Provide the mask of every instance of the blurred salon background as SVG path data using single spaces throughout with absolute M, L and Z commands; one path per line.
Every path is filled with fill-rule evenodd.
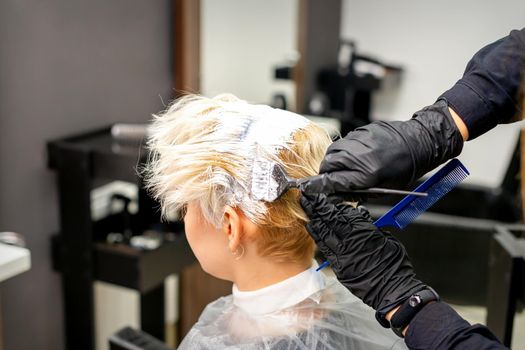
M 196 92 L 211 96 L 228 91 L 246 100 L 297 111 L 326 126 L 335 135 L 376 120 L 405 120 L 422 107 L 431 104 L 460 78 L 469 59 L 478 49 L 525 24 L 525 2 L 517 0 L 491 2 L 442 0 L 438 2 L 357 0 L 125 0 L 1 0 L 0 9 L 0 231 L 18 233 L 0 235 L 0 337 L 0 350 L 50 349 L 109 349 L 109 338 L 124 327 L 147 332 L 174 348 L 210 301 L 231 292 L 231 284 L 208 277 L 195 262 L 179 224 L 160 224 L 155 204 L 142 189 L 136 170 L 145 153 L 140 136 L 141 126 L 182 92 Z M 467 143 L 460 158 L 472 173 L 465 183 L 408 229 L 396 234 L 407 246 L 419 274 L 468 320 L 490 325 L 497 335 L 516 348 L 525 347 L 525 317 L 522 310 L 525 278 L 522 253 L 509 253 L 506 243 L 524 240 L 520 168 L 520 125 L 510 124 L 495 129 L 483 137 Z M 396 201 L 395 197 L 372 201 L 373 214 L 383 212 Z M 119 122 L 139 133 L 121 136 L 112 126 Z

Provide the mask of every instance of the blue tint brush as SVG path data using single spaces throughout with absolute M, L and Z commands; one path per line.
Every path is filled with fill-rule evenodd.
M 251 196 L 254 200 L 272 202 L 278 199 L 291 188 L 300 188 L 301 184 L 301 180 L 293 179 L 287 175 L 282 165 L 274 161 L 258 158 L 254 160 L 252 171 Z M 380 195 L 391 194 L 398 195 L 409 195 L 426 197 L 427 193 L 418 193 L 418 192 L 374 187 L 361 190 L 350 190 L 344 194 L 349 195 L 373 194 Z
M 452 159 L 437 172 L 417 187 L 413 192 L 426 193 L 429 195 L 425 197 L 410 195 L 405 197 L 391 209 L 377 220 L 373 223 L 378 227 L 384 227 L 389 226 L 403 229 L 443 197 L 466 178 L 470 174 L 464 165 L 457 159 Z M 326 261 L 315 270 L 318 271 L 327 266 L 330 262 Z

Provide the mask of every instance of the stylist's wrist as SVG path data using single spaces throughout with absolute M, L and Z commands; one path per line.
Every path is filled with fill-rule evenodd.
M 448 109 L 457 127 L 461 134 L 464 141 L 468 140 L 469 134 L 468 129 L 466 125 L 459 115 L 450 107 L 448 107 Z
M 398 310 L 400 307 L 400 305 L 391 310 L 385 315 L 385 319 L 389 321 L 390 323 L 390 321 L 393 316 Z M 402 332 L 403 336 L 405 336 L 407 331 L 409 327 L 410 326 L 408 326 L 404 328 Z
M 390 321 L 393 316 L 400 307 L 400 305 L 396 307 L 388 312 L 385 316 L 386 320 Z
M 402 305 L 398 305 L 398 306 L 391 310 L 385 315 L 385 319 L 390 322 L 395 313 L 396 313 L 401 306 Z M 403 336 L 406 336 L 406 332 L 408 331 L 409 327 L 409 325 L 407 325 L 402 331 Z M 437 301 L 431 301 L 424 305 L 423 308 L 427 306 L 428 305 L 435 303 Z

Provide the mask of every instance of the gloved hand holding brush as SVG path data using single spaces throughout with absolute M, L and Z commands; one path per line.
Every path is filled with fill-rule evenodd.
M 516 121 L 522 114 L 523 102 L 523 73 L 525 45 L 525 28 L 518 30 L 513 30 L 509 35 L 482 48 L 474 55 L 468 64 L 462 78 L 450 89 L 441 95 L 437 102 L 415 113 L 412 119 L 407 121 L 376 122 L 357 129 L 331 145 L 328 149 L 326 157 L 320 168 L 320 175 L 311 178 L 302 184 L 302 192 L 315 193 L 330 193 L 369 188 L 375 186 L 401 188 L 448 160 L 456 156 L 461 152 L 464 140 L 476 138 L 499 124 Z
M 407 121 L 377 122 L 359 128 L 332 144 L 328 149 L 325 158 L 320 167 L 320 175 L 303 180 L 301 184 L 301 190 L 305 193 L 333 193 L 375 187 L 403 188 L 408 184 L 444 162 L 460 154 L 463 144 L 463 138 L 444 100 L 441 100 L 416 113 L 412 119 Z

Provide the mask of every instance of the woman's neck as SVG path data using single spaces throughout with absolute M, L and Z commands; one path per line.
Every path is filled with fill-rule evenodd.
M 294 263 L 275 262 L 268 258 L 261 258 L 254 261 L 247 261 L 243 262 L 239 261 L 239 267 L 236 269 L 235 274 L 234 283 L 240 291 L 254 291 L 280 282 L 296 275 L 311 267 L 311 261 L 305 262 L 292 262 Z

